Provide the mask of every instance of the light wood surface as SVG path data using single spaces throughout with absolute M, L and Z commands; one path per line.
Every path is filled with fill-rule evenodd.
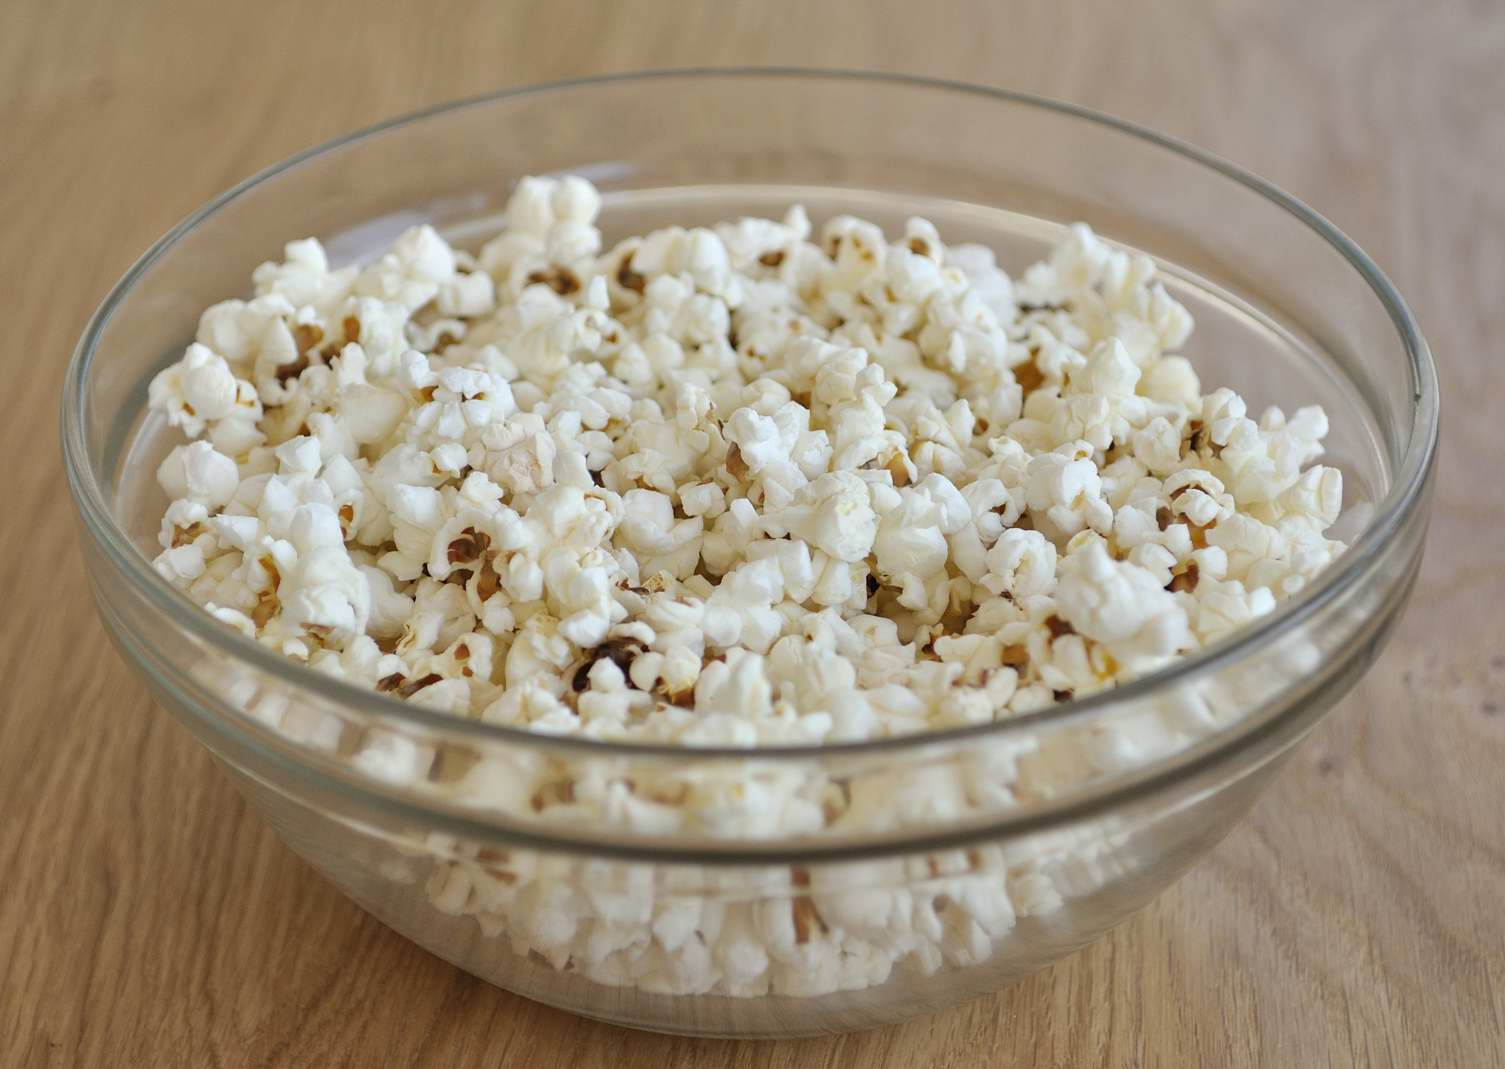
M 1497 1066 L 1505 1056 L 1505 495 L 1500 486 L 1505 404 L 1505 7 L 1490 3 L 1301 3 L 971 4 L 935 14 L 922 4 L 572 2 L 183 4 L 169 0 L 9 0 L 0 6 L 0 343 L 0 598 L 0 1066 L 500 1065 L 536 1067 L 1246 1065 Z M 499 86 L 601 71 L 717 62 L 867 66 L 1015 86 L 1107 110 L 1203 145 L 1266 176 L 1327 214 L 1372 253 L 1411 301 L 1441 363 L 1447 421 L 1428 558 L 1413 605 L 1378 666 L 1307 743 L 1249 820 L 1164 898 L 1096 946 L 996 996 L 886 1031 L 794 1042 L 741 1044 L 642 1035 L 575 1019 L 492 988 L 423 953 L 360 912 L 274 840 L 194 742 L 158 710 L 108 646 L 89 602 L 56 451 L 55 409 L 66 358 L 91 308 L 153 238 L 216 191 L 292 151 L 385 116 Z

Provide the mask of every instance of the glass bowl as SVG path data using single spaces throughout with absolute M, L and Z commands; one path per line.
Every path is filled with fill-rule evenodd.
M 1408 310 L 1374 263 L 1328 222 L 1264 182 L 1175 141 L 1081 109 L 996 90 L 870 74 L 733 69 L 613 77 L 504 92 L 391 121 L 297 156 L 239 185 L 174 228 L 125 275 L 91 321 L 72 361 L 63 396 L 63 451 L 97 609 L 116 646 L 167 709 L 199 738 L 286 842 L 362 906 L 418 944 L 497 985 L 580 1014 L 642 1028 L 693 1034 L 777 1036 L 874 1027 L 992 991 L 1081 947 L 1162 891 L 1240 819 L 1290 750 L 1372 662 L 1408 596 L 1421 557 L 1439 416 L 1435 368 Z M 202 308 L 243 291 L 252 269 L 294 238 L 317 234 L 337 264 L 365 259 L 414 222 L 429 221 L 458 244 L 475 245 L 497 230 L 500 205 L 521 175 L 585 174 L 605 192 L 605 237 L 805 205 L 816 220 L 846 210 L 895 228 L 914 213 L 934 220 L 946 240 L 984 242 L 1011 271 L 1038 257 L 1072 220 L 1152 257 L 1199 324 L 1188 349 L 1207 382 L 1234 386 L 1252 405 L 1323 403 L 1333 421 L 1327 461 L 1344 470 L 1346 501 L 1337 535 L 1352 546 L 1324 575 L 1270 616 L 1167 671 L 1050 710 L 980 727 L 826 748 L 684 749 L 554 738 L 429 712 L 300 667 L 220 626 L 151 570 L 163 500 L 152 473 L 173 438 L 145 412 L 146 382 L 190 341 Z M 694 833 L 665 834 L 639 817 L 592 821 L 571 815 L 574 791 L 699 807 Z M 1055 789 L 1020 795 L 1009 788 L 1016 765 L 1086 752 Z M 479 767 L 506 789 L 480 803 L 456 787 Z M 860 803 L 879 818 L 845 819 Z

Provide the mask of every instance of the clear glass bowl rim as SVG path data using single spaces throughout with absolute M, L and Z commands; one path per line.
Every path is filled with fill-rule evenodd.
M 1398 291 L 1368 255 L 1324 217 L 1277 187 L 1222 159 L 1179 140 L 1092 110 L 1030 94 L 950 80 L 858 70 L 782 67 L 668 68 L 563 80 L 512 88 L 449 102 L 383 121 L 299 152 L 251 176 L 194 211 L 155 242 L 116 283 L 91 318 L 71 358 L 62 393 L 61 445 L 70 492 L 88 533 L 120 575 L 151 604 L 199 641 L 348 711 L 489 742 L 605 756 L 725 758 L 734 759 L 819 758 L 912 750 L 1031 731 L 1108 714 L 1115 707 L 1173 683 L 1185 683 L 1217 671 L 1303 622 L 1355 584 L 1424 502 L 1428 477 L 1435 460 L 1439 423 L 1439 398 L 1435 364 L 1414 319 Z M 1341 254 L 1370 287 L 1387 310 L 1407 354 L 1415 387 L 1413 427 L 1392 483 L 1369 523 L 1334 567 L 1261 621 L 1171 666 L 1123 685 L 1011 720 L 882 739 L 817 746 L 687 747 L 554 736 L 437 713 L 323 674 L 285 658 L 221 624 L 159 576 L 121 528 L 89 461 L 85 414 L 87 376 L 105 325 L 139 279 L 189 232 L 249 190 L 320 156 L 446 113 L 520 97 L 662 80 L 750 79 L 873 82 L 888 86 L 980 96 L 1094 123 L 1178 155 L 1237 182 L 1298 219 Z

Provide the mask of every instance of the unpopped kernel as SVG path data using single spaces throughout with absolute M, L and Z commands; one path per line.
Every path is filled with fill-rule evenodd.
M 1320 406 L 1252 415 L 1231 389 L 1206 390 L 1183 355 L 1193 320 L 1157 279 L 1153 260 L 1112 247 L 1078 224 L 1048 258 L 1011 280 L 984 247 L 945 246 L 932 224 L 915 218 L 892 240 L 869 221 L 836 216 L 815 233 L 803 210 L 697 228 L 670 227 L 602 249 L 597 190 L 575 177 L 523 179 L 508 205 L 504 232 L 471 256 L 421 225 L 367 266 L 332 269 L 317 240 L 296 241 L 254 273 L 254 296 L 208 308 L 185 355 L 151 382 L 150 405 L 187 436 L 157 471 L 169 499 L 156 570 L 227 625 L 312 668 L 442 712 L 549 733 L 703 746 L 846 742 L 1005 719 L 1101 690 L 1162 667 L 1275 609 L 1344 549 L 1324 534 L 1342 508 L 1341 473 L 1316 462 L 1328 424 Z M 631 947 L 576 947 L 595 908 L 575 891 L 568 934 L 533 916 L 560 887 L 515 873 L 488 899 L 479 867 L 446 867 L 431 890 L 438 905 L 507 918 L 514 942 L 551 960 L 588 961 L 604 981 L 739 994 L 877 984 L 897 960 L 968 959 L 1025 913 L 1047 911 L 1072 891 L 1045 871 L 1026 871 L 984 902 L 976 889 L 930 896 L 971 912 L 955 939 L 885 938 L 881 917 L 851 919 L 866 965 L 828 977 L 786 947 L 800 912 L 742 917 L 708 932 L 667 913 L 641 921 L 668 962 L 648 981 L 622 964 Z M 738 821 L 772 821 L 768 835 L 903 825 L 904 790 L 854 791 L 833 816 L 805 785 L 729 808 L 709 788 L 648 798 L 613 789 L 569 793 L 584 817 L 652 833 L 739 834 Z M 1002 770 L 1005 791 L 1038 798 L 1169 733 L 1204 734 L 1213 723 L 1190 712 L 1139 733 L 1082 737 Z M 393 782 L 424 782 L 435 755 L 394 735 L 370 736 L 353 756 L 358 769 Z M 452 788 L 473 803 L 548 810 L 557 800 L 482 762 Z M 914 803 L 961 813 L 985 787 L 927 782 Z M 851 902 L 812 890 L 825 933 Z

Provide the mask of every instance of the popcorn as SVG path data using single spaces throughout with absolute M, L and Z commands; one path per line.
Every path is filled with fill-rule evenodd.
M 187 499 L 211 508 L 217 508 L 229 503 L 240 483 L 240 475 L 234 460 L 218 452 L 208 442 L 197 441 L 184 445 L 175 446 L 156 471 L 159 484 L 174 499 Z
M 1103 644 L 1119 663 L 1146 664 L 1163 661 L 1191 644 L 1186 612 L 1148 570 L 1137 565 L 1113 560 L 1101 541 L 1091 541 L 1079 552 L 1068 554 L 1057 585 L 1057 600 L 1062 618 L 1081 635 Z
M 838 471 L 829 473 L 802 488 L 793 505 L 774 522 L 803 538 L 814 548 L 839 561 L 854 562 L 862 560 L 871 551 L 878 532 L 878 518 L 870 503 L 870 494 L 866 483 L 853 472 Z
M 1006 594 L 1017 600 L 1051 593 L 1055 587 L 1058 557 L 1056 547 L 1038 531 L 1010 528 L 1003 530 L 985 556 L 987 571 L 980 579 L 981 586 L 995 594 Z
M 1233 390 L 1205 392 L 1184 355 L 1192 319 L 1157 280 L 1155 264 L 1075 226 L 1047 260 L 1011 280 L 985 248 L 945 245 L 931 223 L 910 219 L 897 241 L 847 215 L 813 233 L 805 213 L 640 234 L 602 251 L 597 190 L 574 176 L 522 179 L 508 204 L 503 232 L 472 256 L 417 225 L 368 265 L 333 269 L 317 241 L 296 241 L 253 274 L 254 295 L 206 309 L 193 344 L 149 384 L 150 407 L 185 436 L 156 469 L 167 499 L 154 569 L 223 624 L 316 670 L 440 713 L 560 735 L 698 746 L 822 745 L 1006 720 L 1146 674 L 1271 612 L 1344 550 L 1325 535 L 1343 508 L 1342 473 L 1318 463 L 1328 426 L 1320 407 L 1252 414 Z M 898 861 L 737 874 L 753 895 L 661 885 L 647 867 L 423 842 L 415 852 L 441 858 L 427 887 L 436 908 L 477 918 L 485 934 L 597 981 L 671 993 L 810 995 L 882 984 L 896 966 L 926 972 L 983 961 L 1020 917 L 1044 915 L 1114 876 L 1112 844 L 1085 838 L 999 855 L 995 848 Z M 235 700 L 272 730 L 342 757 L 357 774 L 533 821 L 581 823 L 657 836 L 781 837 L 918 828 L 1048 797 L 1187 745 L 1237 716 L 1238 695 L 1187 693 L 1160 712 L 979 745 L 902 777 L 746 765 L 690 776 L 666 761 L 646 770 L 518 752 L 460 766 L 392 726 L 361 730 L 236 682 Z
M 164 412 L 170 424 L 179 427 L 192 438 L 203 433 L 207 425 L 240 414 L 238 410 L 243 408 L 252 414 L 260 416 L 259 406 L 254 400 L 254 390 L 243 380 L 237 379 L 226 360 L 202 344 L 195 342 L 189 346 L 181 360 L 160 372 L 149 385 L 149 405 L 154 409 Z

